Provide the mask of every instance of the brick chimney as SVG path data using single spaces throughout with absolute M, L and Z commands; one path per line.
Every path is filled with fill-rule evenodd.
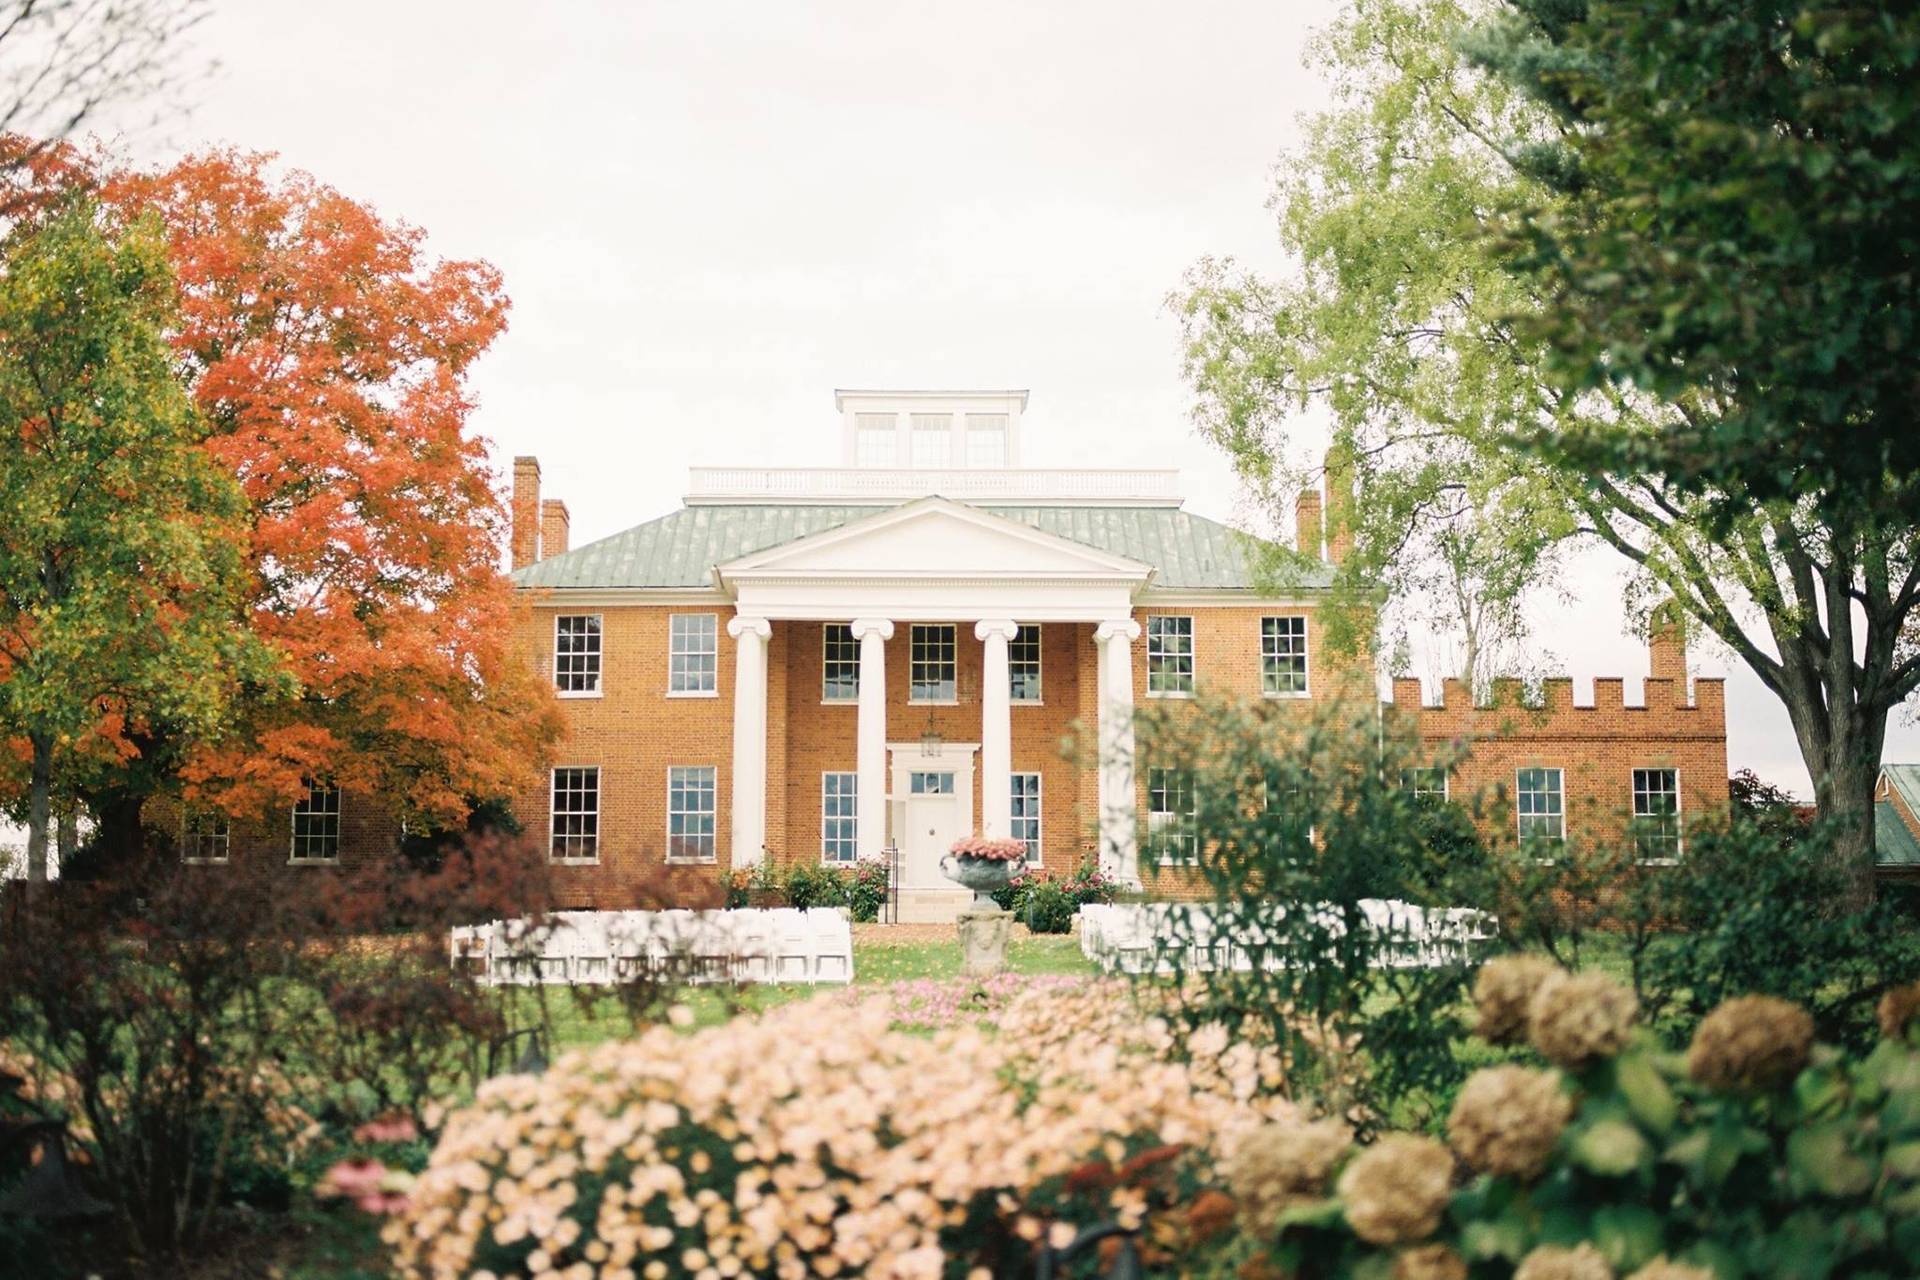
M 1334 565 L 1340 565 L 1353 546 L 1354 475 L 1351 456 L 1345 448 L 1337 444 L 1328 450 L 1325 463 L 1327 497 L 1326 524 L 1327 559 Z
M 1320 493 L 1315 489 L 1301 490 L 1296 503 L 1296 550 L 1300 555 L 1317 560 L 1322 558 L 1322 503 Z
M 537 458 L 532 456 L 518 456 L 514 459 L 510 509 L 510 565 L 514 571 L 535 564 L 540 558 L 540 467 Z
M 1684 697 L 1688 672 L 1685 621 L 1676 602 L 1669 600 L 1655 607 L 1649 616 L 1648 639 L 1651 678 L 1675 680 L 1674 688 Z
M 570 516 L 564 501 L 557 499 L 543 499 L 540 505 L 540 558 L 544 560 L 561 554 L 569 550 Z

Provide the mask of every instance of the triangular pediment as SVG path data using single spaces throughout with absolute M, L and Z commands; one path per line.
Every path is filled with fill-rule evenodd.
M 1151 566 L 936 496 L 921 500 L 833 529 L 748 554 L 718 567 L 721 578 L 778 577 L 1028 578 L 1144 581 L 1151 574 Z

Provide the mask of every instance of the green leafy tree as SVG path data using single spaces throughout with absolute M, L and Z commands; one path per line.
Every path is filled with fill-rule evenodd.
M 1551 548 L 1572 539 L 1598 540 L 1632 566 L 1630 603 L 1642 617 L 1657 599 L 1674 598 L 1694 625 L 1723 641 L 1785 704 L 1854 895 L 1870 893 L 1873 783 L 1889 714 L 1920 685 L 1920 655 L 1903 636 L 1920 606 L 1920 542 L 1911 523 L 1864 511 L 1814 471 L 1791 498 L 1658 470 L 1656 450 L 1624 446 L 1603 457 L 1553 449 L 1542 466 L 1541 441 L 1657 441 L 1699 409 L 1699 403 L 1613 380 L 1570 391 L 1540 318 L 1553 303 L 1544 285 L 1513 264 L 1514 244 L 1500 220 L 1521 209 L 1538 222 L 1555 217 L 1563 197 L 1541 177 L 1537 158 L 1560 137 L 1560 118 L 1509 80 L 1482 70 L 1460 43 L 1494 14 L 1489 6 L 1445 0 L 1381 0 L 1358 5 L 1318 43 L 1318 58 L 1334 78 L 1337 107 L 1309 122 L 1305 147 L 1281 162 L 1273 203 L 1296 269 L 1290 278 L 1267 282 L 1221 262 L 1202 262 L 1178 299 L 1201 431 L 1226 449 L 1257 495 L 1277 496 L 1288 459 L 1300 451 L 1303 407 L 1323 409 L 1359 480 L 1347 577 L 1403 593 L 1418 586 L 1419 549 L 1468 511 L 1497 554 L 1489 584 L 1525 585 L 1551 568 Z
M 48 833 L 57 784 L 69 796 L 88 776 L 120 765 L 134 730 L 156 718 L 207 734 L 216 730 L 236 682 L 262 668 L 263 650 L 233 623 L 241 557 L 238 489 L 198 446 L 202 428 L 175 373 L 164 335 L 174 297 L 164 238 L 156 220 L 140 220 L 116 240 L 102 233 L 94 206 L 77 201 L 39 220 L 17 225 L 4 243 L 4 274 L 0 276 L 0 508 L 9 514 L 0 543 L 0 731 L 15 742 L 24 765 L 29 879 L 46 879 Z

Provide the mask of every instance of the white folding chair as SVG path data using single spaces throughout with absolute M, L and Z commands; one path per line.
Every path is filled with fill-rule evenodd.
M 690 952 L 692 980 L 699 984 L 725 983 L 731 981 L 737 947 L 732 913 L 727 911 L 703 911 L 696 914 Z
M 608 930 L 607 913 L 589 913 L 571 922 L 568 934 L 569 979 L 573 984 L 606 985 L 613 981 L 613 952 Z
M 776 943 L 773 955 L 775 980 L 782 982 L 813 982 L 814 975 L 815 939 L 804 911 L 791 908 L 779 908 L 770 913 L 775 917 Z
M 774 973 L 773 956 L 778 941 L 772 918 L 766 909 L 740 909 L 732 913 L 736 948 L 732 976 L 737 983 L 760 983 L 771 981 Z
M 814 962 L 814 982 L 852 982 L 853 961 L 850 922 L 836 909 L 809 911 L 815 941 Z

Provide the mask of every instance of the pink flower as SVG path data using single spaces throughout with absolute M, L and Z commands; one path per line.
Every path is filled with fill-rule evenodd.
M 390 1113 L 358 1126 L 353 1132 L 354 1141 L 364 1143 L 384 1143 L 412 1141 L 420 1135 L 411 1117 L 398 1113 Z
M 1027 854 L 1026 842 L 1011 839 L 970 836 L 957 841 L 950 847 L 950 853 L 956 856 L 998 861 L 1025 861 Z
M 346 1197 L 358 1201 L 362 1198 L 379 1194 L 382 1182 L 389 1172 L 383 1163 L 375 1159 L 355 1158 L 338 1162 L 327 1171 L 315 1186 L 315 1194 L 323 1198 Z

